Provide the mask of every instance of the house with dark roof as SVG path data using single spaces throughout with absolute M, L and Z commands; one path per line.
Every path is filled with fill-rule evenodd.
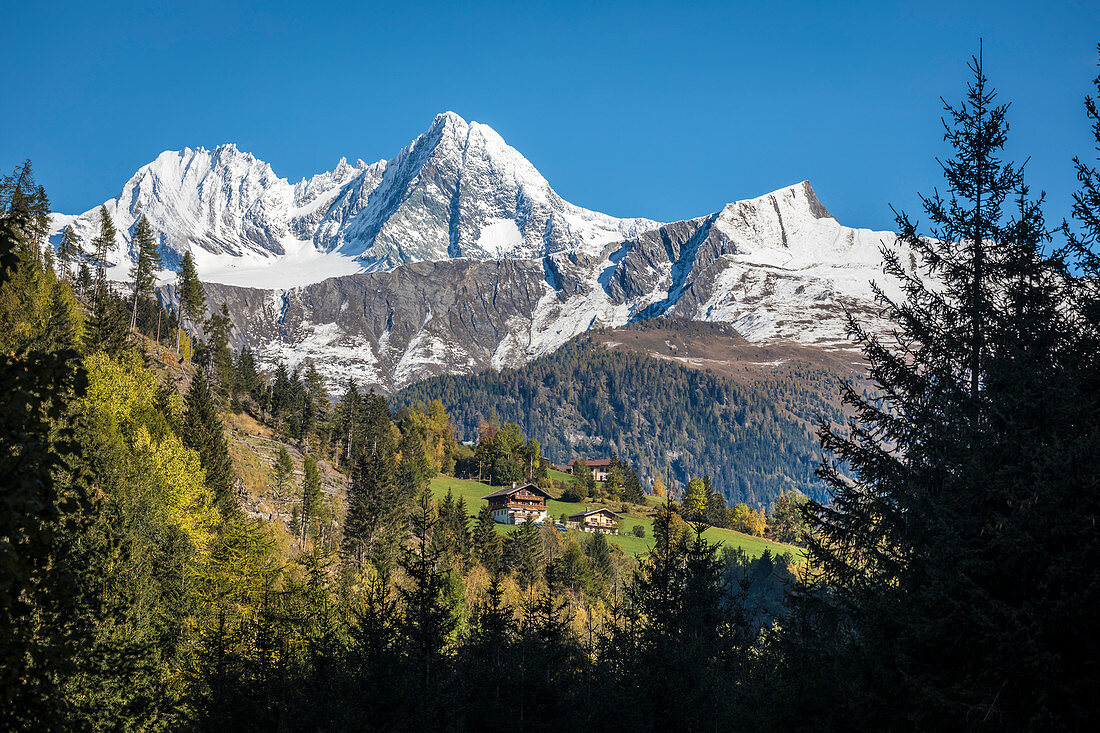
M 527 521 L 542 522 L 547 518 L 546 501 L 552 497 L 542 489 L 530 483 L 519 486 L 515 485 L 497 490 L 484 497 L 487 501 L 489 510 L 494 521 L 503 524 L 519 524 Z
M 604 482 L 609 479 L 612 459 L 575 459 L 566 464 L 552 466 L 557 470 L 570 474 L 573 474 L 573 462 L 576 460 L 584 460 L 588 467 L 592 470 L 595 480 L 599 482 Z

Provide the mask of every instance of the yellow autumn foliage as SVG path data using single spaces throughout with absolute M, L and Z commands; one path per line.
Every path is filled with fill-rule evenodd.
M 171 429 L 169 420 L 176 421 L 182 414 L 183 405 L 178 395 L 172 393 L 162 411 L 157 402 L 158 382 L 156 375 L 144 366 L 139 357 L 131 354 L 112 359 L 101 352 L 87 357 L 88 389 L 82 402 L 85 415 L 100 439 L 112 447 L 119 463 L 118 470 L 124 471 L 139 481 L 140 499 L 162 512 L 164 518 L 183 532 L 202 556 L 209 550 L 218 516 L 211 491 L 204 484 L 205 476 L 197 453 L 184 445 L 181 439 Z

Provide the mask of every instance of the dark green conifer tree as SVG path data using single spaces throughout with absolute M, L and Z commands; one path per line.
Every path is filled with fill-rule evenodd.
M 462 668 L 467 688 L 476 694 L 476 703 L 469 707 L 468 724 L 471 730 L 491 730 L 500 728 L 502 715 L 507 710 L 514 710 L 514 679 L 517 632 L 514 609 L 505 601 L 503 578 L 499 572 L 492 572 L 484 601 L 476 605 L 472 614 L 472 628 L 468 639 L 462 649 Z
M 228 451 L 228 444 L 214 398 L 203 373 L 199 370 L 193 377 L 185 401 L 186 408 L 182 437 L 185 443 L 198 452 L 205 474 L 205 483 L 213 492 L 217 503 L 224 515 L 237 510 L 237 503 L 233 488 L 233 477 L 232 464 Z
M 104 204 L 100 210 L 100 232 L 93 240 L 94 255 L 96 266 L 96 289 L 106 289 L 106 271 L 108 251 L 115 245 L 117 230 Z
M 74 262 L 81 260 L 84 254 L 83 249 L 70 224 L 63 229 L 57 248 L 57 253 L 62 277 L 68 280 L 73 280 L 72 266 Z
M 209 337 L 209 348 L 207 352 L 209 360 L 208 367 L 216 379 L 222 394 L 227 395 L 234 381 L 232 362 L 232 355 L 229 344 L 230 340 L 232 325 L 229 314 L 227 304 L 223 303 L 219 313 L 215 313 L 210 316 L 207 322 Z
M 66 280 L 55 280 L 52 284 L 48 317 L 43 329 L 46 350 L 56 353 L 65 352 L 73 355 L 81 350 L 83 338 L 83 321 L 80 309 Z
M 196 326 L 203 321 L 205 313 L 205 293 L 199 279 L 192 255 L 188 250 L 181 259 L 180 267 L 177 277 L 177 296 L 179 304 L 180 320 L 181 324 L 190 324 L 193 333 Z M 177 329 L 176 350 L 179 354 L 181 332 Z
M 246 344 L 241 349 L 237 356 L 234 371 L 234 391 L 242 393 L 258 401 L 262 380 L 256 362 L 255 356 L 250 347 Z
M 884 250 L 887 273 L 901 282 L 904 302 L 879 297 L 894 325 L 892 342 L 875 336 L 853 320 L 850 329 L 862 347 L 877 391 L 867 396 L 844 384 L 845 400 L 855 416 L 843 430 L 823 425 L 821 442 L 833 457 L 819 470 L 834 492 L 832 505 L 809 504 L 807 546 L 820 586 L 802 590 L 805 606 L 792 628 L 807 627 L 792 653 L 792 669 L 821 658 L 820 638 L 835 644 L 823 653 L 846 662 L 820 675 L 828 679 L 846 678 L 842 704 L 832 704 L 834 726 L 857 715 L 867 727 L 964 728 L 991 722 L 1010 730 L 1075 729 L 1085 724 L 1088 694 L 1072 662 L 1088 643 L 1085 637 L 1066 632 L 1066 616 L 1088 591 L 1080 576 L 1051 569 L 1077 566 L 1083 534 L 1073 528 L 1096 513 L 1095 492 L 1085 486 L 1095 472 L 1082 450 L 1096 450 L 1095 382 L 1089 383 L 1079 321 L 1069 294 L 1076 284 L 1061 256 L 1050 255 L 1039 201 L 1030 200 L 1020 169 L 999 160 L 1007 138 L 1007 105 L 998 105 L 978 57 L 971 62 L 972 78 L 964 104 L 947 107 L 946 138 L 955 152 L 943 165 L 948 197 L 935 194 L 922 200 L 932 229 L 923 235 L 906 215 L 898 215 L 899 247 Z M 837 687 L 817 688 L 832 698 Z
M 110 291 L 105 283 L 100 283 L 96 288 L 94 295 L 91 316 L 88 322 L 88 339 L 89 349 L 101 351 L 113 356 L 119 354 L 126 346 L 128 330 L 128 316 L 125 303 L 116 295 Z
M 495 529 L 495 523 L 487 506 L 483 506 L 478 513 L 472 536 L 472 542 L 476 556 L 483 566 L 492 573 L 500 570 L 502 547 L 501 538 Z
M 365 416 L 365 435 L 363 449 L 355 464 L 348 490 L 342 549 L 345 557 L 357 568 L 361 568 L 368 559 L 380 572 L 388 572 L 392 569 L 405 536 L 406 505 L 398 484 L 394 440 L 389 410 L 384 399 L 372 393 L 366 397 Z
M 624 465 L 625 485 L 623 492 L 623 499 L 632 503 L 645 504 L 645 494 L 640 480 L 637 473 L 632 467 Z
M 132 299 L 133 299 L 130 323 L 130 332 L 136 331 L 137 327 L 139 305 L 143 300 L 151 297 L 156 281 L 156 276 L 162 265 L 157 241 L 154 232 L 145 217 L 140 216 L 133 234 L 132 243 L 137 255 L 130 271 L 130 276 L 133 281 Z
M 398 589 L 406 610 L 397 627 L 407 650 L 414 703 L 408 711 L 412 727 L 423 730 L 436 729 L 441 724 L 447 701 L 444 686 L 450 677 L 450 648 L 458 621 L 455 610 L 448 597 L 449 577 L 442 561 L 443 553 L 437 542 L 438 517 L 429 492 L 426 488 L 420 492 L 411 521 L 413 542 L 402 550 L 400 563 L 410 582 Z
M 0 462 L 5 509 L 0 514 L 0 654 L 0 718 L 6 728 L 32 730 L 46 723 L 60 727 L 79 727 L 66 719 L 68 703 L 59 685 L 74 672 L 74 663 L 88 642 L 89 630 L 80 620 L 82 588 L 75 583 L 69 568 L 59 561 L 62 548 L 86 527 L 93 506 L 83 480 L 81 447 L 70 428 L 59 425 L 68 412 L 70 399 L 82 396 L 87 381 L 74 352 L 22 349 L 0 355 Z M 20 192 L 5 190 L 5 211 L 0 220 L 0 296 L 5 295 L 15 268 L 31 264 L 17 253 L 28 215 L 10 198 Z
M 541 541 L 537 525 L 533 522 L 526 521 L 521 523 L 508 534 L 505 551 L 509 567 L 513 569 L 516 574 L 517 581 L 525 590 L 531 587 L 538 579 L 541 567 Z

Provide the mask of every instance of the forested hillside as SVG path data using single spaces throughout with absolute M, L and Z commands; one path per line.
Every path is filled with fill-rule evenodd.
M 392 407 L 439 399 L 444 403 L 463 439 L 475 439 L 478 425 L 495 414 L 500 420 L 519 423 L 527 434 L 539 438 L 545 455 L 557 463 L 576 457 L 597 458 L 617 454 L 649 479 L 670 470 L 675 484 L 681 487 L 693 476 L 709 475 L 730 504 L 769 505 L 785 490 L 796 488 L 812 497 L 824 500 L 823 486 L 813 475 L 821 454 L 814 434 L 821 417 L 834 421 L 840 419 L 838 377 L 819 367 L 801 363 L 748 380 L 735 380 L 652 356 L 608 349 L 596 337 L 584 335 L 557 351 L 520 368 L 469 376 L 439 376 L 409 387 L 391 396 Z

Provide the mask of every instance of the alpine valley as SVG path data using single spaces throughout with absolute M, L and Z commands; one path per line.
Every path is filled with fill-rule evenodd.
M 870 283 L 880 272 L 880 249 L 894 234 L 844 227 L 831 216 L 805 181 L 697 218 L 667 224 L 642 218 L 619 219 L 563 201 L 536 169 L 489 127 L 446 112 L 392 160 L 371 163 L 340 161 L 335 169 L 292 184 L 276 175 L 269 165 L 231 145 L 164 152 L 134 174 L 117 196 L 103 203 L 119 230 L 108 256 L 112 279 L 126 280 L 132 254 L 131 235 L 141 214 L 159 235 L 162 259 L 171 268 L 190 250 L 212 305 L 228 304 L 236 345 L 249 344 L 262 364 L 313 362 L 334 393 L 349 382 L 388 393 L 438 374 L 465 374 L 523 365 L 593 328 L 616 327 L 656 317 L 726 323 L 755 344 L 789 343 L 832 349 L 845 347 L 845 310 L 872 321 L 877 317 Z M 86 248 L 99 229 L 99 205 L 80 215 L 52 215 L 53 241 L 68 224 Z M 162 299 L 174 300 L 173 272 L 162 272 Z

